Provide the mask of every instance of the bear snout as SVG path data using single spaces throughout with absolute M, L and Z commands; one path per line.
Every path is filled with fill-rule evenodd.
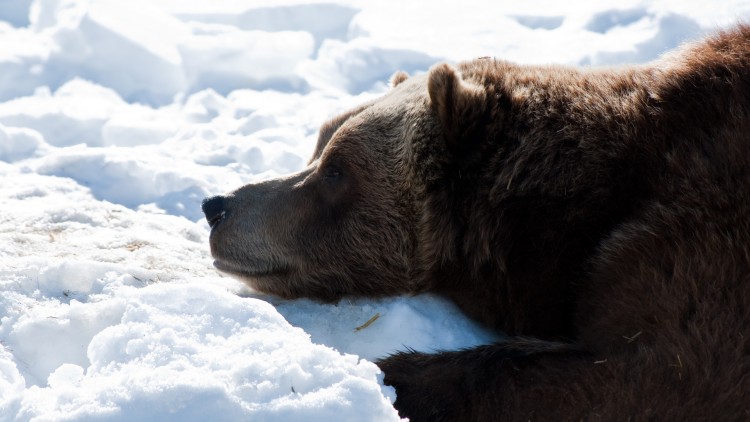
M 201 207 L 203 212 L 210 227 L 213 228 L 221 222 L 226 215 L 225 202 L 225 196 L 217 195 L 203 199 Z

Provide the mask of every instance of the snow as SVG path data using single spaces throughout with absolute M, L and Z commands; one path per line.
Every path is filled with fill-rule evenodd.
M 292 0 L 237 0 L 218 2 L 171 0 L 0 0 L 0 362 L 0 421 L 103 420 L 234 420 L 375 421 L 397 420 L 394 390 L 382 384 L 382 375 L 372 361 L 405 348 L 426 351 L 455 349 L 503 340 L 464 317 L 449 301 L 430 295 L 382 299 L 347 298 L 331 305 L 307 300 L 286 301 L 260 294 L 213 270 L 208 247 L 208 229 L 198 206 L 204 197 L 302 168 L 313 149 L 319 124 L 339 112 L 383 92 L 393 71 L 423 72 L 436 62 L 495 56 L 520 62 L 604 65 L 648 61 L 685 41 L 750 16 L 750 0 L 729 0 L 716 4 L 701 1 L 585 0 L 572 4 L 549 0 L 492 4 L 478 0 L 419 2 L 336 0 L 315 3 Z

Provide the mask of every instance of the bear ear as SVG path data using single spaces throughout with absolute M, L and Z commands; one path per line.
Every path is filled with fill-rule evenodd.
M 486 99 L 487 95 L 486 90 L 482 87 L 463 80 L 454 68 L 447 64 L 443 63 L 435 66 L 429 71 L 428 82 L 428 91 L 432 108 L 439 120 L 445 133 L 449 148 L 455 151 L 461 149 L 459 144 L 462 138 L 477 127 L 477 121 L 487 108 Z
M 399 85 L 401 83 L 408 79 L 409 75 L 406 72 L 402 71 L 397 71 L 391 76 L 390 81 L 391 87 L 395 87 Z

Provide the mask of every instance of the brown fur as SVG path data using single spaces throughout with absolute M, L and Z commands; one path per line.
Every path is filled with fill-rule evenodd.
M 467 314 L 512 336 L 506 343 L 431 355 L 406 351 L 379 361 L 387 383 L 397 388 L 396 409 L 413 420 L 750 420 L 750 26 L 741 25 L 645 66 L 608 70 L 520 66 L 500 61 L 480 59 L 453 67 L 437 64 L 426 77 L 393 78 L 394 89 L 384 97 L 341 116 L 322 126 L 315 155 L 306 169 L 286 178 L 244 187 L 227 196 L 209 200 L 204 208 L 212 224 L 211 247 L 219 268 L 245 278 L 253 287 L 286 297 L 310 296 L 330 300 L 349 294 L 376 296 L 433 290 L 453 299 Z

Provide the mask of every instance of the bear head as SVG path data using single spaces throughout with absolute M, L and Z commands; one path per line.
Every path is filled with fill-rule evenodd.
M 468 82 L 452 66 L 441 64 L 432 68 L 428 74 L 410 77 L 400 71 L 392 79 L 393 88 L 384 96 L 333 118 L 321 127 L 316 148 L 307 166 L 300 171 L 277 179 L 246 185 L 228 194 L 205 199 L 203 209 L 211 227 L 210 245 L 217 269 L 238 277 L 257 290 L 287 298 L 304 297 L 332 300 L 348 295 L 378 296 L 417 292 L 430 289 L 427 268 L 452 253 L 452 240 L 440 238 L 440 231 L 426 227 L 442 224 L 439 220 L 451 217 L 427 210 L 431 190 L 443 182 L 454 160 L 467 160 L 467 139 L 477 136 L 474 124 L 486 110 L 487 91 L 480 83 Z

